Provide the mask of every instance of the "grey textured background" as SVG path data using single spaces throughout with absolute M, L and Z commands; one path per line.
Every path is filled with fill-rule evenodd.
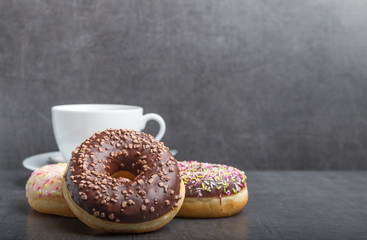
M 51 133 L 50 106 L 71 103 L 124 103 L 144 106 L 146 112 L 157 112 L 166 119 L 167 132 L 163 140 L 171 147 L 179 150 L 178 160 L 191 159 L 230 164 L 243 169 L 367 169 L 367 1 L 323 0 L 296 1 L 292 0 L 275 1 L 253 0 L 158 0 L 152 1 L 82 0 L 1 0 L 0 8 L 0 168 L 20 168 L 23 157 L 58 149 Z M 156 125 L 150 124 L 147 131 L 155 132 Z

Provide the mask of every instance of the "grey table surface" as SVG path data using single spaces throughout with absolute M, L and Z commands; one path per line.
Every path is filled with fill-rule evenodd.
M 13 171 L 0 170 L 0 189 L 2 193 L 0 197 L 0 239 L 125 239 L 367 239 L 367 171 L 248 171 L 249 202 L 239 214 L 228 218 L 216 219 L 186 219 L 176 218 L 163 228 L 155 232 L 137 235 L 104 234 L 91 229 L 75 218 L 67 218 L 42 214 L 38 213 L 30 208 L 26 200 L 24 187 L 30 172 L 25 170 Z

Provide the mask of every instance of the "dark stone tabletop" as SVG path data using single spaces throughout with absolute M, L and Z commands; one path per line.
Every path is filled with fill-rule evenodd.
M 67 218 L 42 214 L 38 213 L 30 208 L 25 197 L 25 184 L 30 172 L 25 170 L 11 171 L 0 170 L 0 185 L 2 193 L 0 197 L 0 239 L 110 239 L 216 239 L 367 239 L 367 171 L 248 171 L 249 202 L 239 214 L 228 218 L 216 219 L 186 219 L 176 218 L 163 228 L 155 232 L 137 235 L 104 234 L 91 229 L 75 218 Z

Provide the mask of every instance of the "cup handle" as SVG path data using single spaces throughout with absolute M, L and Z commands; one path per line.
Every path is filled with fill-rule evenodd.
M 144 128 L 145 127 L 147 122 L 151 120 L 154 120 L 158 122 L 160 129 L 159 127 L 159 131 L 155 138 L 158 141 L 160 141 L 163 137 L 166 130 L 166 126 L 165 122 L 161 116 L 157 114 L 153 113 L 149 113 L 144 115 L 143 115 L 142 119 L 143 123 Z

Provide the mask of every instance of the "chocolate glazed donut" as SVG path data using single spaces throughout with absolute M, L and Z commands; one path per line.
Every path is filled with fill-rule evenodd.
M 73 153 L 64 177 L 64 190 L 66 200 L 76 216 L 92 228 L 113 232 L 144 232 L 156 230 L 169 222 L 176 214 L 182 205 L 185 189 L 179 173 L 177 162 L 166 146 L 162 143 L 155 140 L 151 135 L 130 130 L 108 129 L 102 132 L 97 132 L 91 137 L 83 142 Z

